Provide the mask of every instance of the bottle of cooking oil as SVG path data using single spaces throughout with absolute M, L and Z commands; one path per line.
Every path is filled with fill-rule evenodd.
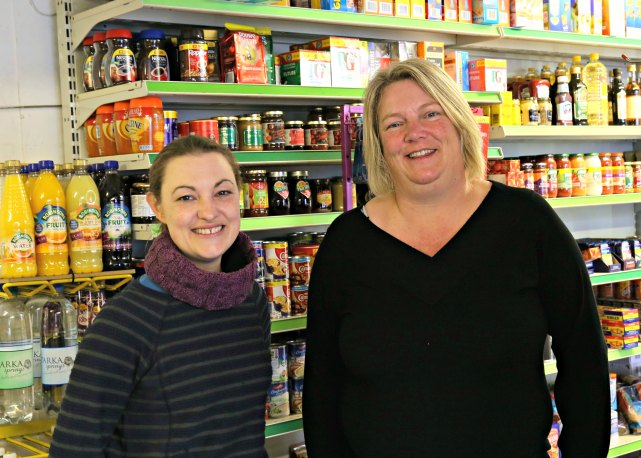
M 588 62 L 583 69 L 582 78 L 587 87 L 588 95 L 588 125 L 599 126 L 608 126 L 608 72 L 606 67 L 600 62 L 598 53 L 592 53 Z

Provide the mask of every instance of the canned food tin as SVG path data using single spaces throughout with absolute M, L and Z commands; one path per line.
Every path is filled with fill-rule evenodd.
M 166 110 L 163 111 L 164 117 L 164 144 L 165 146 L 170 143 L 178 137 L 178 124 L 177 120 L 178 118 L 178 114 L 176 111 Z
M 290 379 L 303 379 L 304 377 L 306 346 L 306 341 L 301 339 L 299 340 L 286 341 L 288 375 Z
M 177 122 L 177 127 L 178 137 L 184 137 L 189 135 L 190 133 L 190 126 L 189 122 L 179 122 L 178 124 Z
M 310 268 L 310 263 L 311 259 L 310 256 L 293 256 L 288 259 L 289 265 L 289 274 L 290 282 L 292 286 L 303 285 L 308 285 L 309 283 L 311 269 Z
M 302 404 L 304 383 L 304 379 L 298 379 L 294 380 L 291 380 L 288 382 L 289 386 L 290 412 L 290 414 L 302 414 Z
M 273 241 L 264 241 L 263 244 L 266 268 L 265 277 L 265 281 L 281 281 L 289 278 L 288 259 L 288 246 L 287 242 Z
M 287 382 L 283 382 L 276 384 L 272 384 L 268 393 L 268 417 L 273 419 L 286 417 L 290 415 L 289 395 Z
M 307 243 L 301 244 L 296 245 L 293 249 L 293 256 L 310 256 L 310 269 L 313 268 L 313 264 L 314 258 L 317 252 L 319 247 L 319 243 Z
M 190 134 L 199 135 L 214 141 L 218 143 L 219 141 L 218 121 L 215 119 L 205 119 L 201 120 L 195 120 L 189 121 Z
M 296 286 L 292 286 L 290 291 L 291 297 L 291 316 L 298 316 L 307 314 L 308 306 L 308 285 L 298 285 Z
M 298 244 L 310 243 L 313 242 L 313 236 L 311 232 L 295 232 L 287 235 L 290 253 L 294 254 L 293 253 L 293 247 Z
M 277 281 L 273 282 L 265 282 L 264 288 L 267 297 L 267 301 L 271 308 L 271 318 L 275 320 L 284 318 L 288 318 L 291 314 L 291 304 L 289 288 L 289 281 Z
M 265 261 L 264 256 L 263 241 L 252 241 L 252 245 L 256 253 L 257 263 L 256 280 L 263 282 L 265 274 Z
M 288 379 L 287 356 L 287 346 L 282 344 L 272 344 L 270 347 L 272 374 L 272 383 L 282 383 Z

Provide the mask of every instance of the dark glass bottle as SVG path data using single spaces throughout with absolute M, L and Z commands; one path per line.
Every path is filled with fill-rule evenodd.
M 101 214 L 102 218 L 101 225 L 102 229 L 103 259 L 103 267 L 104 271 L 131 269 L 132 234 L 130 205 L 128 195 L 124 190 L 122 180 L 117 171 L 118 167 L 118 161 L 105 161 L 105 175 L 100 184 L 99 191 L 102 208 Z
M 569 87 L 570 95 L 572 96 L 573 104 L 572 109 L 573 125 L 587 125 L 587 87 L 581 79 L 581 67 L 577 66 L 572 66 L 573 72 L 571 76 Z
M 93 37 L 93 41 L 94 53 L 92 63 L 92 85 L 95 90 L 105 87 L 103 82 L 104 78 L 102 64 L 104 55 L 106 54 L 108 50 L 106 42 L 106 33 L 102 32 L 96 32 Z
M 628 64 L 628 83 L 625 89 L 626 95 L 626 124 L 629 125 L 636 126 L 641 125 L 641 91 L 639 85 L 636 80 L 636 64 Z
M 308 171 L 293 171 L 289 173 L 289 188 L 291 191 L 291 213 L 296 214 L 311 213 L 312 209 L 312 195 L 308 177 Z
M 621 70 L 617 68 L 613 70 L 613 78 L 612 87 L 609 94 L 612 104 L 612 125 L 625 125 L 627 120 L 627 112 L 626 89 L 622 79 Z

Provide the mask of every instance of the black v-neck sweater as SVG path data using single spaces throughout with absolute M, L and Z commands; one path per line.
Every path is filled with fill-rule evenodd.
M 559 371 L 554 392 L 564 427 L 559 444 L 565 458 L 606 457 L 608 448 L 610 423 L 607 355 L 588 274 L 575 240 L 548 203 L 533 192 L 493 183 L 489 194 L 459 232 L 433 257 L 425 255 L 378 228 L 358 208 L 340 216 L 330 227 L 314 262 L 309 299 L 304 405 L 305 436 L 310 458 L 422 458 L 545 458 L 553 411 L 543 366 L 544 338 L 550 333 Z

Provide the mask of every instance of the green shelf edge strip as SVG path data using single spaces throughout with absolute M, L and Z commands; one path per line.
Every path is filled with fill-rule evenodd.
M 294 330 L 305 329 L 307 324 L 307 316 L 302 316 L 300 317 L 296 317 L 285 319 L 279 320 L 275 320 L 271 322 L 271 333 L 277 333 L 289 331 Z
M 592 35 L 553 31 L 527 29 L 507 27 L 502 28 L 505 39 L 506 38 L 543 40 L 559 42 L 570 42 L 583 45 L 606 45 L 626 47 L 637 47 L 641 46 L 641 41 L 637 39 L 616 37 L 601 35 Z
M 614 361 L 637 355 L 641 355 L 641 346 L 639 346 L 634 348 L 621 350 L 608 349 L 608 361 Z M 553 374 L 557 372 L 556 363 L 555 361 L 548 361 L 544 363 L 544 371 L 546 375 Z M 641 442 L 639 445 L 641 446 Z
M 271 425 L 267 425 L 265 431 L 265 437 L 269 437 L 278 435 L 298 430 L 302 430 L 303 426 L 303 422 L 302 418 L 298 418 L 291 420 L 282 422 Z
M 611 447 L 609 452 L 607 456 L 609 458 L 613 458 L 622 456 L 632 452 L 641 450 L 641 436 L 637 436 L 637 439 L 633 442 L 628 443 L 623 445 L 616 445 Z M 621 436 L 625 438 L 630 436 Z
M 583 206 L 620 204 L 631 203 L 641 203 L 641 193 L 630 193 L 628 194 L 624 194 L 600 196 L 575 197 L 547 199 L 548 203 L 554 208 L 578 207 Z
M 612 273 L 596 273 L 591 275 L 590 278 L 592 285 L 598 285 L 615 282 L 619 282 L 627 280 L 640 279 L 641 277 L 641 269 L 634 269 Z
M 280 229 L 309 226 L 324 225 L 328 225 L 342 213 L 340 212 L 331 212 L 329 213 L 320 213 L 300 215 L 292 215 L 249 218 L 241 218 L 241 230 L 246 231 L 257 230 Z

